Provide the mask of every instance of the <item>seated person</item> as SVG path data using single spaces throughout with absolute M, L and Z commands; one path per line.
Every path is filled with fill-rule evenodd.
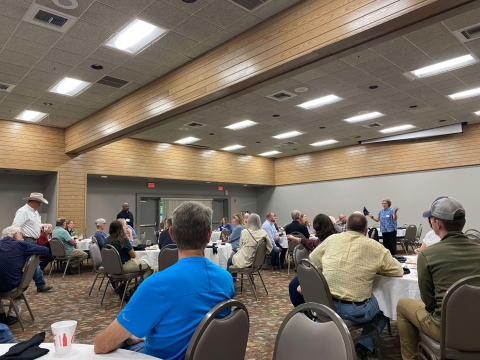
M 243 216 L 238 213 L 233 216 L 232 220 L 233 230 L 231 234 L 225 239 L 227 242 L 231 243 L 232 249 L 235 251 L 239 248 L 240 244 L 240 235 L 244 228 L 244 223 Z
M 428 219 L 435 234 L 440 237 L 441 241 L 433 246 L 428 246 L 419 253 L 417 261 L 418 284 L 422 301 L 406 298 L 398 300 L 396 311 L 398 316 L 397 322 L 400 339 L 402 359 L 406 360 L 418 358 L 419 330 L 437 341 L 441 338 L 442 305 L 443 299 L 448 289 L 455 283 L 463 278 L 475 275 L 480 275 L 480 246 L 467 238 L 462 232 L 465 222 L 466 213 L 461 203 L 454 198 L 446 197 L 440 197 L 433 202 L 430 209 L 422 214 Z
M 66 227 L 67 232 L 73 237 L 78 235 L 78 233 L 77 229 L 74 228 L 74 220 L 69 220 L 65 223 L 67 224 Z
M 2 238 L 0 242 L 0 293 L 6 293 L 18 287 L 21 282 L 23 274 L 23 269 L 28 258 L 32 255 L 49 254 L 48 248 L 24 241 L 22 231 L 19 227 L 10 226 L 4 229 L 2 233 Z M 7 316 L 4 312 L 4 307 L 0 305 L 0 323 L 4 323 L 8 325 L 13 325 L 18 321 L 13 306 Z M 14 301 L 18 309 L 20 309 L 21 300 L 19 299 Z
M 415 253 L 417 254 L 421 251 L 425 249 L 427 247 L 436 244 L 441 240 L 439 236 L 435 234 L 434 230 L 432 229 L 426 234 L 423 240 L 423 242 L 420 248 L 414 250 Z M 428 220 L 430 225 L 430 217 Z
M 167 218 L 165 224 L 165 229 L 162 231 L 160 233 L 158 242 L 161 249 L 167 245 L 171 244 L 175 244 L 174 243 L 170 235 L 168 230 L 172 225 L 172 218 Z
M 329 217 L 337 232 L 337 233 L 341 233 L 342 232 L 342 228 L 337 224 L 336 220 L 333 216 L 329 216 Z
M 123 270 L 127 273 L 140 271 L 144 271 L 143 278 L 144 279 L 151 275 L 153 271 L 145 261 L 136 259 L 136 254 L 130 241 L 126 237 L 124 230 L 125 226 L 123 225 L 124 219 L 119 219 L 111 222 L 109 229 L 109 235 L 106 239 L 106 244 L 112 245 L 118 252 L 120 256 Z M 122 284 L 117 288 L 117 292 L 121 298 L 123 297 L 124 285 Z
M 306 238 L 296 237 L 292 235 L 287 235 L 288 241 L 295 241 L 303 245 L 310 251 L 312 251 L 325 240 L 329 236 L 337 233 L 328 216 L 324 214 L 318 214 L 313 221 L 313 227 L 315 231 L 315 238 Z
M 133 241 L 133 233 L 131 227 L 129 228 L 125 219 L 119 218 L 121 219 L 116 219 L 122 224 L 123 228 L 125 234 L 127 239 L 131 241 L 132 239 Z
M 212 210 L 197 202 L 187 200 L 174 210 L 172 217 L 173 223 L 169 230 L 171 236 L 178 247 L 178 262 L 164 270 L 156 273 L 143 281 L 128 303 L 113 322 L 95 338 L 94 347 L 95 353 L 107 353 L 118 348 L 126 340 L 133 336 L 137 338 L 145 338 L 143 353 L 166 360 L 183 360 L 192 335 L 203 318 L 218 303 L 232 298 L 234 294 L 233 280 L 230 274 L 204 257 L 204 250 L 211 238 Z M 155 304 L 144 311 L 147 298 L 149 304 Z M 228 315 L 228 310 L 220 316 Z
M 102 218 L 98 218 L 100 219 L 95 220 L 95 223 L 97 230 L 93 236 L 94 236 L 95 240 L 96 240 L 100 250 L 102 249 L 105 244 L 105 241 L 107 237 L 107 235 L 104 231 L 106 227 L 106 220 Z
M 346 217 L 343 213 L 341 213 L 336 221 L 337 228 L 341 231 L 338 232 L 344 232 L 345 230 L 347 218 Z
M 272 268 L 276 266 L 279 260 L 280 264 L 284 263 L 287 249 L 282 248 L 279 243 L 279 236 L 275 226 L 275 214 L 272 212 L 268 212 L 266 216 L 266 220 L 262 225 L 262 227 L 266 232 L 272 244 L 271 261 Z
M 230 224 L 228 223 L 227 218 L 223 217 L 221 223 L 218 228 L 219 231 L 222 231 L 226 229 L 232 232 L 232 228 Z
M 303 234 L 305 238 L 309 238 L 310 235 L 308 230 L 306 226 L 300 223 L 300 218 L 301 214 L 298 210 L 294 210 L 291 214 L 292 222 L 285 227 L 285 231 L 286 235 L 288 235 L 294 232 L 298 232 Z
M 3 323 L 2 322 L 0 318 L 0 344 L 16 343 L 16 341 L 9 329 L 8 326 Z M 1 318 L 1 314 L 0 316 Z
M 42 231 L 39 238 L 36 240 L 36 244 L 40 246 L 44 246 L 48 248 L 50 251 L 50 241 L 52 238 L 52 225 L 50 224 L 44 224 L 42 228 Z M 39 265 L 41 270 L 43 271 L 48 264 L 53 261 L 53 256 L 51 255 L 51 251 L 46 255 L 40 256 L 40 260 L 41 260 Z
M 372 292 L 372 285 L 376 274 L 399 277 L 403 277 L 403 269 L 401 265 L 383 245 L 366 237 L 368 221 L 364 214 L 353 214 L 349 216 L 347 222 L 347 231 L 339 234 L 333 234 L 326 239 L 311 253 L 309 258 L 319 269 L 323 269 L 323 274 L 329 286 L 336 312 L 341 318 L 359 323 L 365 323 L 377 316 L 379 333 L 381 332 L 387 323 L 387 319 L 380 310 L 376 299 Z M 373 352 L 375 348 L 375 338 L 373 335 L 366 338 L 360 339 L 355 346 L 357 355 L 361 360 L 368 359 L 368 351 Z M 298 294 L 295 298 L 290 294 L 291 298 L 295 300 L 295 307 L 304 302 L 300 285 L 297 289 Z M 374 329 L 370 326 L 363 328 L 362 335 L 373 333 Z
M 227 268 L 232 265 L 237 268 L 245 268 L 251 266 L 254 260 L 254 255 L 259 241 L 263 239 L 266 240 L 266 254 L 270 254 L 272 250 L 272 244 L 266 231 L 262 227 L 260 216 L 257 214 L 251 213 L 245 228 L 241 231 L 240 242 L 240 247 L 237 252 L 232 254 L 227 263 Z
M 76 248 L 76 240 L 77 236 L 72 237 L 66 229 L 66 222 L 65 218 L 59 218 L 56 222 L 56 227 L 53 231 L 52 238 L 61 240 L 63 245 L 65 249 L 65 254 L 74 258 L 70 261 L 69 268 L 67 268 L 67 274 L 73 275 L 72 267 L 80 266 L 80 263 L 88 258 L 87 253 L 83 251 Z
M 131 225 L 127 224 L 127 228 L 129 228 L 131 230 L 132 234 L 132 238 L 137 238 L 137 235 L 135 230 Z

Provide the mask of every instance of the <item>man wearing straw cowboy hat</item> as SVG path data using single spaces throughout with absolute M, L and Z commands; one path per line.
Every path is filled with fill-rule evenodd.
M 22 229 L 24 240 L 32 243 L 36 243 L 36 240 L 40 237 L 42 224 L 40 215 L 38 210 L 43 203 L 48 204 L 47 199 L 43 198 L 43 194 L 34 192 L 28 197 L 22 198 L 28 202 L 18 210 L 17 210 L 12 226 L 18 227 Z M 50 290 L 54 287 L 46 284 L 40 267 L 38 265 L 33 277 L 37 288 L 37 292 L 45 292 Z

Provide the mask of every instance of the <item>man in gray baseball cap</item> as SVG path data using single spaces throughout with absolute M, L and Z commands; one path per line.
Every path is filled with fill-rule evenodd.
M 418 284 L 423 302 L 409 298 L 400 300 L 397 304 L 397 323 L 400 337 L 402 360 L 418 359 L 419 330 L 436 340 L 440 342 L 441 332 L 441 309 L 444 296 L 451 285 L 467 276 L 480 275 L 480 246 L 467 238 L 462 231 L 465 224 L 465 209 L 459 201 L 451 197 L 443 196 L 436 199 L 428 210 L 423 213 L 423 217 L 428 218 L 430 224 L 436 235 L 442 240 L 434 246 L 428 247 L 420 252 L 417 259 Z

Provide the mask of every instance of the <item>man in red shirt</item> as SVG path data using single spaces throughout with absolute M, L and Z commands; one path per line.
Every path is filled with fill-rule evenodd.
M 50 241 L 52 237 L 52 225 L 50 224 L 44 224 L 40 236 L 36 241 L 36 244 L 40 246 L 44 246 L 50 249 Z M 43 258 L 41 255 L 40 269 L 43 271 L 48 264 L 53 261 L 53 257 L 50 251 L 49 253 L 43 256 Z

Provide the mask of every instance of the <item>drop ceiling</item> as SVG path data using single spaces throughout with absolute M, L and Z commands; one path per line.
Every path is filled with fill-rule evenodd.
M 50 114 L 38 124 L 65 128 L 82 119 L 181 65 L 193 59 L 280 11 L 294 4 L 297 0 L 272 0 L 254 11 L 250 12 L 226 0 L 198 0 L 191 4 L 176 0 L 78 0 L 78 8 L 70 10 L 59 7 L 51 0 L 0 0 L 0 82 L 16 85 L 10 93 L 0 92 L 0 119 L 11 120 L 26 109 Z M 166 35 L 138 54 L 131 55 L 103 46 L 106 40 L 136 17 L 169 30 Z M 79 18 L 71 28 L 63 33 L 41 27 L 21 20 L 33 3 Z M 106 75 L 129 81 L 128 85 L 119 90 L 96 83 L 74 98 L 46 92 L 57 82 L 66 76 L 94 83 Z M 103 65 L 103 70 L 92 70 L 93 63 Z M 44 102 L 54 104 L 45 106 Z
M 378 130 L 405 124 L 416 125 L 415 131 L 464 122 L 469 124 L 478 123 L 480 119 L 474 112 L 480 110 L 480 97 L 452 101 L 447 95 L 473 88 L 480 87 L 480 63 L 422 79 L 410 80 L 404 73 L 470 53 L 480 59 L 480 39 L 462 43 L 452 32 L 480 22 L 480 10 L 473 10 L 346 56 L 331 57 L 314 67 L 284 79 L 270 81 L 264 86 L 244 95 L 215 103 L 191 114 L 134 136 L 139 139 L 170 143 L 189 136 L 200 138 L 195 144 L 215 150 L 238 144 L 246 147 L 233 152 L 243 154 L 254 155 L 273 150 L 280 151 L 276 158 L 355 144 L 359 141 L 385 136 Z M 311 110 L 304 110 L 296 105 L 328 94 L 334 94 L 344 99 L 330 105 Z M 383 117 L 351 124 L 342 119 L 377 111 L 383 113 Z M 260 124 L 243 130 L 232 131 L 224 127 L 246 119 L 255 121 Z M 281 102 L 266 97 L 281 90 L 297 95 Z M 271 137 L 289 131 L 300 131 L 304 134 L 288 139 L 279 140 Z M 309 144 L 334 138 L 338 143 L 322 147 L 314 147 Z M 184 125 L 193 121 L 207 125 L 197 128 L 189 129 Z M 375 122 L 381 127 L 371 129 L 363 126 Z M 298 92 L 300 88 L 309 88 L 304 92 Z M 374 90 L 369 86 L 378 86 Z

